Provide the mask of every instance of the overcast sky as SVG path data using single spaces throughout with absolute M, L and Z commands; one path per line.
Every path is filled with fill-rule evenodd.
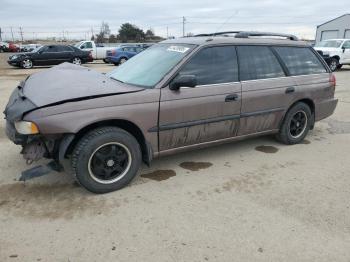
M 319 0 L 248 0 L 244 1 L 222 0 L 218 1 L 200 0 L 126 0 L 122 1 L 104 0 L 62 0 L 58 1 L 42 0 L 0 0 L 0 26 L 3 32 L 3 38 L 12 39 L 11 26 L 15 38 L 19 38 L 19 27 L 23 27 L 24 39 L 32 39 L 36 37 L 44 38 L 50 36 L 74 38 L 83 38 L 91 36 L 91 27 L 96 34 L 103 20 L 110 25 L 111 33 L 117 33 L 119 26 L 125 22 L 130 22 L 145 30 L 151 28 L 159 35 L 167 37 L 167 26 L 169 36 L 182 36 L 182 16 L 186 17 L 185 32 L 197 33 L 236 30 L 272 31 L 279 32 L 292 33 L 300 37 L 312 39 L 315 34 L 316 26 L 324 22 L 341 15 L 350 12 L 350 0 L 329 1 Z

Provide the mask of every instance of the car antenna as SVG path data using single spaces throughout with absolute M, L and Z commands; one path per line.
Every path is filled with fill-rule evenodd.
M 238 13 L 237 9 L 234 13 L 234 14 L 229 17 L 220 25 L 219 26 L 216 30 L 211 36 L 212 37 L 207 40 L 211 41 L 212 39 L 222 28 L 224 26 L 236 15 L 238 14 Z

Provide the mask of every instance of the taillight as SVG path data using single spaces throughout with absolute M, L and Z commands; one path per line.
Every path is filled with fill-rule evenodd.
M 92 58 L 93 56 L 92 55 L 92 51 L 89 52 L 89 57 Z
M 336 84 L 336 78 L 334 74 L 332 72 L 329 78 L 329 81 L 332 87 L 335 88 Z
M 112 50 L 112 56 L 115 56 L 116 54 L 116 50 Z

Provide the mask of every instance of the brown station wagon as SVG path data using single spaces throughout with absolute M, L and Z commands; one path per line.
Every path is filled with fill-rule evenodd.
M 316 122 L 331 115 L 335 109 L 338 100 L 334 98 L 335 88 L 335 78 L 325 62 L 313 48 L 291 35 L 249 32 L 226 32 L 164 41 L 151 47 L 108 74 L 102 74 L 86 68 L 66 63 L 32 75 L 22 82 L 13 92 L 6 107 L 7 135 L 14 143 L 23 146 L 22 153 L 29 163 L 43 157 L 53 159 L 56 166 L 74 175 L 78 182 L 88 190 L 97 193 L 110 192 L 124 187 L 135 177 L 142 161 L 148 164 L 155 158 L 191 149 L 195 149 L 259 135 L 275 134 L 280 142 L 287 144 L 295 144 L 301 142 Z

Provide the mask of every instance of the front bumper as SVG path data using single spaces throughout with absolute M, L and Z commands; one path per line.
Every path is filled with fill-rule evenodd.
M 15 60 L 8 60 L 7 63 L 12 66 L 20 66 L 20 62 Z

